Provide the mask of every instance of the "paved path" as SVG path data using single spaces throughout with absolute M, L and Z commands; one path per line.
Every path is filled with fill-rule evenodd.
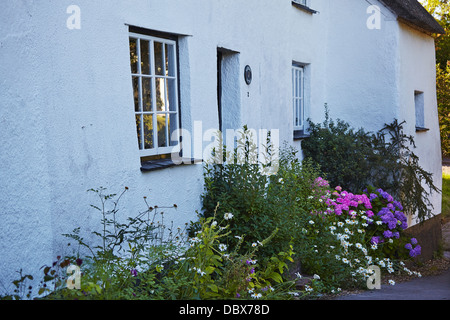
M 338 297 L 336 300 L 450 300 L 450 269 L 449 269 L 440 275 L 419 278 L 406 282 L 395 284 L 394 286 L 388 285 L 382 285 L 380 290 L 369 290 L 362 293 Z

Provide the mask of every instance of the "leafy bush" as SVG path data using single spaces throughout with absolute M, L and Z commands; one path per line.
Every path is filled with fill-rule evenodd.
M 150 207 L 136 217 L 127 219 L 127 223 L 118 222 L 118 204 L 125 191 L 118 196 L 114 194 L 104 194 L 105 189 L 92 190 L 99 195 L 101 206 L 91 206 L 102 214 L 102 228 L 92 234 L 100 239 L 98 246 L 95 241 L 87 241 L 82 237 L 80 227 L 65 235 L 76 242 L 80 248 L 86 248 L 90 255 L 81 256 L 78 251 L 77 255 L 60 256 L 49 266 L 43 266 L 43 277 L 39 292 L 46 299 L 108 300 L 129 299 L 165 300 L 172 299 L 266 299 L 291 298 L 288 293 L 294 282 L 284 280 L 282 275 L 287 269 L 287 263 L 292 260 L 292 245 L 264 261 L 258 258 L 258 251 L 269 244 L 275 235 L 276 230 L 268 237 L 252 243 L 249 250 L 244 252 L 238 249 L 248 240 L 240 236 L 238 246 L 233 249 L 227 242 L 227 237 L 231 237 L 230 226 L 233 216 L 230 212 L 222 216 L 217 216 L 217 209 L 213 216 L 199 220 L 199 228 L 194 237 L 187 238 L 180 227 L 175 233 L 162 222 L 162 207 Z M 72 289 L 67 287 L 68 276 L 66 270 L 70 265 L 78 266 L 81 270 L 80 288 Z M 111 200 L 113 204 L 111 209 L 107 209 Z
M 405 134 L 403 130 L 404 122 L 400 123 L 396 120 L 387 125 L 375 134 L 360 129 L 357 131 L 344 121 L 338 120 L 336 122 L 329 118 L 326 105 L 325 120 L 321 125 L 310 122 L 310 138 L 303 141 L 302 146 L 305 157 L 318 164 L 332 186 L 341 186 L 345 189 L 355 193 L 362 192 L 367 186 L 374 186 L 382 188 L 401 201 L 407 213 L 417 216 L 421 222 L 431 216 L 433 207 L 429 199 L 432 192 L 441 192 L 433 183 L 432 174 L 423 169 L 419 164 L 419 159 L 413 151 L 415 147 L 414 138 Z
M 243 136 L 239 139 L 235 154 L 240 154 L 241 158 L 236 161 L 207 163 L 204 170 L 205 190 L 203 196 L 203 211 L 199 216 L 205 218 L 213 215 L 219 202 L 219 214 L 230 212 L 235 217 L 229 227 L 233 234 L 245 236 L 250 244 L 268 236 L 277 230 L 270 247 L 264 247 L 259 251 L 263 258 L 268 258 L 280 251 L 285 250 L 292 242 L 295 248 L 299 241 L 297 236 L 302 227 L 306 225 L 306 219 L 311 211 L 320 203 L 312 197 L 315 180 L 319 174 L 317 167 L 310 162 L 299 162 L 296 149 L 285 147 L 280 150 L 276 174 L 269 175 L 263 170 L 266 159 L 262 162 L 253 160 L 251 155 L 253 148 L 251 141 L 248 137 L 244 127 Z M 196 231 L 195 222 L 191 227 L 191 233 Z M 248 250 L 249 246 L 244 244 L 241 249 Z M 236 239 L 229 239 L 230 243 L 237 243 Z M 267 149 L 272 148 L 268 144 Z
M 279 168 L 277 174 L 267 177 L 262 174 L 257 165 L 244 162 L 238 165 L 234 163 L 208 164 L 205 176 L 204 211 L 203 218 L 214 214 L 213 205 L 219 203 L 223 211 L 232 213 L 234 218 L 229 230 L 236 234 L 247 234 L 252 243 L 258 237 L 269 235 L 275 228 L 279 231 L 272 237 L 271 246 L 260 251 L 264 259 L 291 242 L 295 254 L 294 259 L 301 262 L 301 273 L 317 275 L 307 292 L 335 292 L 342 288 L 362 287 L 371 271 L 367 263 L 383 265 L 387 272 L 393 272 L 395 263 L 401 259 L 409 258 L 408 251 L 404 246 L 407 240 L 400 236 L 406 221 L 405 215 L 399 210 L 400 202 L 394 201 L 391 195 L 380 189 L 365 193 L 354 194 L 341 190 L 330 190 L 330 183 L 321 177 L 319 168 L 310 160 L 299 161 L 296 150 L 286 147 L 280 150 Z M 368 221 L 366 210 L 374 221 Z M 378 238 L 377 246 L 371 242 Z M 412 255 L 419 253 L 417 248 Z M 350 210 L 349 204 L 354 205 Z M 395 226 L 392 224 L 395 217 Z M 387 200 L 383 197 L 389 195 Z
M 353 194 L 343 190 L 339 186 L 332 192 L 320 197 L 326 197 L 325 206 L 310 219 L 308 227 L 302 231 L 308 236 L 309 251 L 303 250 L 302 261 L 306 262 L 307 271 L 318 275 L 322 281 L 322 291 L 335 292 L 342 288 L 365 287 L 368 278 L 373 272 L 372 265 L 378 266 L 386 273 L 391 274 L 396 271 L 401 271 L 413 274 L 410 270 L 405 267 L 404 260 L 413 258 L 420 254 L 420 246 L 415 239 L 407 239 L 402 232 L 407 227 L 406 218 L 402 211 L 402 205 L 389 194 L 381 189 L 370 191 L 360 194 Z
M 440 128 L 441 144 L 442 152 L 443 156 L 448 157 L 450 156 L 450 63 L 438 65 L 436 78 L 438 107 L 438 112 Z

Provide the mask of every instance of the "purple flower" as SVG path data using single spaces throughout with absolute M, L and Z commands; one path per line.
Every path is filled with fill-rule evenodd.
M 403 208 L 400 202 L 399 201 L 395 201 L 393 202 L 394 206 L 396 206 L 399 210 L 403 210 Z
M 381 196 L 389 202 L 393 202 L 394 199 L 393 198 L 389 193 L 383 191 L 382 193 L 381 191 Z
M 376 194 L 372 193 L 370 195 L 370 200 L 372 200 L 378 197 Z
M 416 238 L 411 238 L 411 243 L 414 245 L 416 245 L 418 242 Z
M 240 298 L 242 296 L 238 293 L 236 293 L 236 298 Z
M 391 231 L 387 230 L 383 232 L 383 236 L 386 238 L 390 238 L 394 235 L 393 234 Z
M 410 251 L 409 255 L 412 257 L 415 257 L 421 254 L 421 246 L 419 245 L 417 245 L 414 249 Z
M 395 218 L 388 221 L 388 226 L 390 230 L 395 229 L 397 225 L 397 221 Z
M 398 220 L 402 221 L 406 221 L 407 219 L 403 212 L 399 211 L 395 211 L 394 214 L 394 215 Z
M 372 244 L 376 244 L 380 243 L 380 240 L 378 236 L 374 236 L 373 238 L 372 236 L 371 242 Z
M 139 272 L 135 269 L 133 269 L 130 271 L 133 276 L 136 277 L 138 273 Z
M 406 249 L 411 250 L 412 250 L 412 246 L 411 243 L 407 243 L 405 246 Z

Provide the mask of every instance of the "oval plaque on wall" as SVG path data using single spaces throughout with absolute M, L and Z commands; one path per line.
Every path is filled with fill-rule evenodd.
M 249 85 L 251 83 L 252 79 L 252 71 L 249 65 L 246 65 L 244 71 L 244 76 L 246 84 Z

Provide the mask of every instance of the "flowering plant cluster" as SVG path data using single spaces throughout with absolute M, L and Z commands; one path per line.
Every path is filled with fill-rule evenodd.
M 390 274 L 397 270 L 402 270 L 411 275 L 415 273 L 405 267 L 404 263 L 400 262 L 399 258 L 415 257 L 420 254 L 420 246 L 415 238 L 404 247 L 405 238 L 401 232 L 407 228 L 407 219 L 403 211 L 402 205 L 388 193 L 381 189 L 367 191 L 361 194 L 354 194 L 344 190 L 339 186 L 332 191 L 322 190 L 314 195 L 316 201 L 323 205 L 316 206 L 307 225 L 301 232 L 306 235 L 312 249 L 304 254 L 308 261 L 317 261 L 310 271 L 320 274 L 324 282 L 329 282 L 328 288 L 330 292 L 340 291 L 329 279 L 334 276 L 322 265 L 326 265 L 335 272 L 340 269 L 342 274 L 346 274 L 357 283 L 362 284 L 374 273 L 370 266 L 375 265 Z M 319 178 L 315 180 L 323 186 L 327 185 L 326 180 Z M 396 283 L 393 281 L 388 282 L 392 285 Z M 410 251 L 408 256 L 406 248 Z
M 387 248 L 392 250 L 395 240 L 399 240 L 402 232 L 408 227 L 407 218 L 403 211 L 403 208 L 400 202 L 395 200 L 390 194 L 381 189 L 370 191 L 366 189 L 364 194 L 354 194 L 343 190 L 339 185 L 326 201 L 327 208 L 326 212 L 338 218 L 338 220 L 354 219 L 358 216 L 364 220 L 365 234 L 364 241 L 372 246 L 377 247 L 381 245 L 388 244 Z M 414 257 L 420 254 L 420 246 L 409 256 Z
M 418 243 L 418 242 L 416 238 L 411 238 L 411 243 L 409 243 L 405 244 L 405 248 L 409 250 L 409 255 L 412 257 L 416 257 L 421 254 L 421 247 Z M 414 249 L 413 246 L 413 245 L 415 245 Z

